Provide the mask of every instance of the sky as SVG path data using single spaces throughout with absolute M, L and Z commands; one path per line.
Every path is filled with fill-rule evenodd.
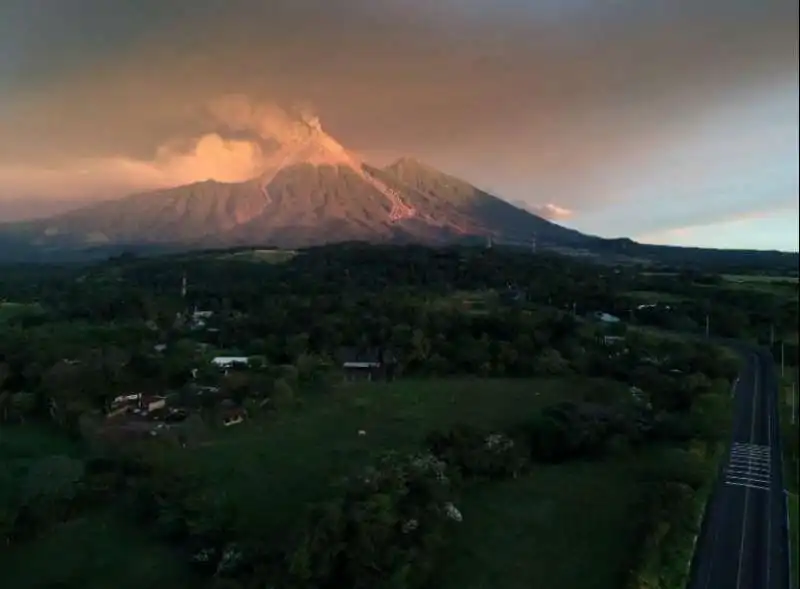
M 315 112 L 328 132 L 372 164 L 385 164 L 400 156 L 412 156 L 583 232 L 612 237 L 627 236 L 641 241 L 715 247 L 798 250 L 798 6 L 796 0 L 500 0 L 151 0 L 4 0 L 0 5 L 0 219 L 45 214 L 91 200 L 113 198 L 135 190 L 215 178 L 222 181 L 245 180 L 258 166 L 260 145 L 235 118 L 242 113 L 221 113 L 220 106 L 232 94 L 277 125 L 288 113 Z

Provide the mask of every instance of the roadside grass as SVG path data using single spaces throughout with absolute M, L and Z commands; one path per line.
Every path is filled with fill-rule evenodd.
M 798 445 L 798 437 L 800 430 L 796 412 L 794 424 L 792 420 L 792 410 L 798 411 L 793 405 L 792 396 L 799 393 L 791 387 L 793 383 L 797 388 L 797 367 L 787 372 L 786 376 L 780 380 L 782 402 L 781 409 L 783 455 L 784 473 L 784 483 L 788 496 L 790 552 L 792 556 L 792 579 L 795 587 L 800 587 L 800 533 L 800 524 L 798 512 L 798 493 L 800 489 L 800 451 Z
M 798 548 L 800 540 L 800 534 L 798 530 L 798 526 L 800 522 L 800 508 L 798 505 L 798 493 L 795 491 L 788 494 L 788 502 L 791 540 L 790 541 L 790 546 L 792 558 L 792 579 L 795 588 L 800 587 L 800 580 L 797 575 L 800 574 L 800 555 L 798 555 Z
M 84 589 L 167 589 L 191 586 L 183 560 L 159 542 L 154 542 L 144 531 L 135 529 L 110 511 L 100 510 L 55 526 L 36 542 L 26 543 L 8 550 L 0 550 L 0 567 L 4 581 L 2 586 L 17 589 L 40 589 L 48 587 L 80 587 Z
M 609 589 L 622 586 L 631 561 L 636 505 L 642 488 L 631 479 L 632 461 L 623 457 L 612 457 L 604 461 L 568 463 L 537 468 L 533 473 L 519 479 L 468 489 L 459 506 L 464 518 L 446 551 L 436 586 L 442 589 L 527 589 L 531 587 L 546 587 L 554 589 Z
M 454 379 L 402 380 L 389 383 L 354 383 L 327 395 L 311 399 L 306 406 L 254 419 L 243 425 L 221 431 L 211 441 L 186 452 L 177 448 L 160 455 L 167 468 L 177 469 L 199 479 L 199 485 L 209 484 L 230 506 L 240 529 L 283 542 L 287 530 L 292 529 L 308 504 L 331 496 L 330 482 L 372 462 L 377 453 L 389 450 L 414 451 L 419 449 L 426 435 L 435 429 L 465 423 L 492 428 L 515 424 L 544 405 L 566 399 L 579 399 L 598 382 L 577 378 L 573 379 Z

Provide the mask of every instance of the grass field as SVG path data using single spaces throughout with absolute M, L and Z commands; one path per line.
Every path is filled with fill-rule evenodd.
M 723 275 L 724 279 L 732 282 L 745 283 L 767 283 L 790 284 L 798 284 L 798 276 L 776 276 L 754 275 Z
M 794 277 L 747 275 L 724 275 L 725 286 L 732 289 L 749 290 L 767 294 L 770 294 L 784 298 L 797 298 L 798 278 Z
M 60 433 L 43 427 L 7 425 L 1 425 L 0 430 L 0 463 L 6 463 L 11 460 L 22 459 L 57 453 L 72 454 L 77 451 L 76 447 L 72 444 Z
M 221 259 L 243 261 L 276 264 L 284 263 L 290 261 L 297 255 L 297 251 L 287 250 L 275 250 L 257 249 L 225 254 L 218 257 Z
M 110 512 L 98 511 L 57 526 L 36 541 L 8 551 L 0 551 L 0 566 L 5 587 L 17 589 L 38 589 L 64 587 L 80 587 L 84 589 L 168 589 L 191 586 L 183 560 L 159 543 L 146 536 L 144 532 L 134 529 Z
M 11 500 L 18 482 L 33 462 L 39 458 L 55 454 L 64 454 L 74 456 L 78 455 L 78 449 L 62 436 L 49 430 L 28 425 L 24 426 L 7 426 L 0 426 L 0 508 Z
M 431 310 L 437 310 L 448 311 L 457 309 L 467 313 L 480 315 L 488 312 L 487 306 L 495 304 L 499 301 L 499 296 L 497 292 L 490 290 L 484 291 L 456 291 L 452 293 L 433 300 L 428 303 Z
M 542 467 L 524 478 L 469 489 L 460 506 L 464 519 L 448 547 L 436 586 L 442 589 L 527 589 L 531 587 L 546 587 L 556 589 L 609 589 L 621 586 L 630 560 L 633 533 L 631 511 L 636 508 L 639 488 L 631 479 L 632 463 L 620 458 L 597 462 L 571 463 Z
M 539 380 L 459 379 L 455 380 L 406 380 L 389 383 L 354 384 L 327 396 L 311 400 L 306 407 L 265 418 L 222 432 L 205 446 L 189 451 L 176 450 L 166 457 L 178 468 L 193 474 L 213 487 L 229 504 L 237 519 L 247 529 L 279 539 L 295 522 L 309 502 L 330 497 L 329 483 L 334 479 L 370 462 L 377 453 L 388 450 L 416 450 L 430 431 L 460 422 L 490 427 L 516 423 L 544 404 L 567 398 L 581 397 L 587 389 L 588 380 Z M 359 430 L 367 434 L 359 437 Z
M 40 305 L 36 304 L 9 302 L 0 302 L 0 324 L 23 315 L 36 314 L 41 313 L 42 309 Z
M 674 294 L 656 291 L 642 290 L 628 291 L 626 295 L 643 304 L 667 303 L 680 302 L 686 300 L 685 298 Z
M 2 586 L 17 589 L 38 589 L 48 587 L 83 587 L 87 589 L 129 588 L 150 587 L 155 589 L 188 586 L 180 583 L 183 567 L 173 555 L 141 533 L 127 526 L 109 512 L 98 511 L 56 526 L 34 542 L 22 544 L 12 549 L 0 548 L 0 568 L 3 580 Z M 41 458 L 57 454 L 78 456 L 81 450 L 56 432 L 28 424 L 24 426 L 0 426 L 0 502 L 11 501 L 13 491 L 32 463 Z
M 385 450 L 416 450 L 429 431 L 459 422 L 497 428 L 515 424 L 545 404 L 583 397 L 600 383 L 584 378 L 515 380 L 497 379 L 404 380 L 391 383 L 358 383 L 310 400 L 304 407 L 252 420 L 244 425 L 223 430 L 198 448 L 165 451 L 166 465 L 196 475 L 205 500 L 225 502 L 241 535 L 253 534 L 282 546 L 309 502 L 331 496 L 329 485 L 333 479 L 369 462 L 375 454 Z M 630 560 L 633 514 L 640 489 L 635 476 L 640 459 L 620 453 L 602 461 L 536 467 L 533 473 L 517 480 L 468 487 L 458 504 L 465 520 L 450 539 L 436 586 L 444 589 L 523 588 L 545 585 L 553 589 L 610 589 L 618 586 Z M 98 510 L 51 529 L 43 538 L 0 555 L 0 570 L 14 588 L 58 587 L 58 580 L 89 589 L 151 587 L 155 589 L 192 586 L 181 558 L 109 510 Z M 0 457 L 23 457 L 31 453 L 71 452 L 57 436 L 18 427 L 14 436 L 0 438 Z

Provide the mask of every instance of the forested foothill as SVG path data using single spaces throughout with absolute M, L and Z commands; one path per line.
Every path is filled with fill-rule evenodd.
M 598 265 L 552 254 L 496 248 L 343 245 L 299 251 L 251 250 L 209 251 L 154 257 L 123 255 L 94 264 L 0 266 L 0 565 L 5 587 L 168 587 L 332 589 L 530 587 L 538 583 L 554 589 L 677 588 L 685 582 L 693 541 L 730 427 L 731 389 L 740 361 L 723 343 L 730 338 L 772 346 L 776 360 L 796 370 L 798 277 L 770 272 Z

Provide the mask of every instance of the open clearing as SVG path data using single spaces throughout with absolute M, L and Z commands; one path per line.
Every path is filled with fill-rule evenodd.
M 330 394 L 309 400 L 307 406 L 260 419 L 221 432 L 210 445 L 187 451 L 175 450 L 165 457 L 174 468 L 193 474 L 223 496 L 245 528 L 281 541 L 309 502 L 329 497 L 331 481 L 370 463 L 376 454 L 387 450 L 412 451 L 420 448 L 425 436 L 434 429 L 447 427 L 459 422 L 489 427 L 517 424 L 543 405 L 570 398 L 581 398 L 592 384 L 588 379 L 516 380 L 494 379 L 436 379 L 354 384 Z M 359 437 L 359 430 L 367 434 Z
M 12 302 L 0 302 L 0 324 L 25 315 L 35 315 L 43 312 L 41 306 L 37 304 L 20 303 Z
M 444 555 L 444 566 L 435 585 L 443 589 L 526 589 L 539 586 L 555 589 L 609 589 L 621 586 L 624 574 L 630 563 L 633 512 L 639 495 L 639 487 L 631 478 L 632 465 L 623 458 L 592 462 L 582 462 L 540 467 L 528 476 L 515 480 L 487 484 L 468 490 L 460 506 L 464 520 L 454 535 Z
M 630 291 L 625 294 L 631 298 L 644 304 L 667 303 L 680 302 L 686 300 L 686 297 L 664 292 L 643 290 L 638 290 L 636 291 Z
M 87 589 L 139 589 L 144 587 L 157 589 L 187 586 L 184 568 L 175 555 L 141 531 L 135 529 L 106 510 L 92 512 L 55 526 L 34 542 L 24 543 L 10 550 L 0 549 L 0 568 L 4 581 L 2 586 L 17 589 L 39 589 L 47 587 L 81 587 Z M 26 425 L 0 427 L 0 510 L 9 501 L 16 484 L 36 460 L 56 454 L 78 456 L 80 449 L 55 431 Z
M 62 436 L 46 429 L 29 426 L 11 426 L 5 425 L 0 427 L 0 510 L 12 499 L 12 495 L 17 483 L 34 461 L 42 457 L 57 454 L 76 456 L 79 450 Z
M 254 419 L 242 426 L 219 430 L 206 446 L 185 450 L 173 449 L 161 455 L 167 466 L 199 477 L 210 492 L 202 494 L 202 500 L 226 502 L 242 535 L 253 534 L 282 546 L 310 502 L 331 497 L 334 479 L 370 462 L 377 453 L 387 450 L 414 451 L 430 431 L 462 423 L 498 428 L 519 423 L 544 405 L 567 399 L 580 399 L 604 382 L 585 379 L 467 379 L 459 378 L 351 384 L 332 393 L 309 399 L 304 407 Z M 636 483 L 634 458 L 622 455 L 605 460 L 536 467 L 532 474 L 516 480 L 469 487 L 458 505 L 466 519 L 454 532 L 444 555 L 439 587 L 443 589 L 528 588 L 544 581 L 553 589 L 610 589 L 617 586 L 628 563 L 634 509 L 640 488 Z M 171 550 L 108 510 L 99 510 L 56 527 L 38 541 L 0 559 L 5 574 L 19 589 L 52 586 L 59 580 L 88 589 L 189 586 L 186 571 Z M 56 452 L 55 439 L 45 436 L 37 442 L 42 452 Z M 21 446 L 33 448 L 31 439 Z
M 219 255 L 219 259 L 278 264 L 288 262 L 296 256 L 298 252 L 291 250 L 279 250 L 257 249 Z
M 161 544 L 107 511 L 98 511 L 56 526 L 35 542 L 23 545 L 0 556 L 0 569 L 5 580 L 3 586 L 16 589 L 41 589 L 47 587 L 80 587 L 84 589 L 162 589 L 191 586 L 186 577 L 187 572 L 180 559 Z
M 429 307 L 434 310 L 440 310 L 444 311 L 459 310 L 465 313 L 476 315 L 487 314 L 489 306 L 495 304 L 500 300 L 497 291 L 487 290 L 485 291 L 457 291 L 442 297 L 434 299 L 429 302 Z

